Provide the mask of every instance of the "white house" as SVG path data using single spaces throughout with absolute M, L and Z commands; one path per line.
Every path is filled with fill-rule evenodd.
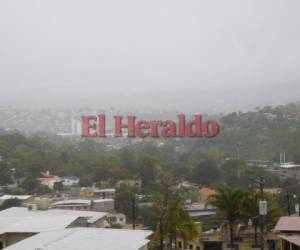
M 111 225 L 115 224 L 124 225 L 126 224 L 126 215 L 121 213 L 111 213 L 107 215 L 107 220 Z
M 73 200 L 65 200 L 56 202 L 51 205 L 51 208 L 67 209 L 76 210 L 99 211 L 97 212 L 106 212 L 114 210 L 114 200 L 112 199 L 98 199 L 94 200 L 80 199 L 75 199 Z
M 79 180 L 81 180 L 77 177 L 75 176 L 71 176 L 69 177 L 62 177 L 61 179 L 63 186 L 68 187 L 74 186 L 79 184 Z

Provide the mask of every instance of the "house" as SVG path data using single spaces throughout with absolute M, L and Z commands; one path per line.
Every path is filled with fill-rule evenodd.
M 141 188 L 142 186 L 142 181 L 140 180 L 120 180 L 116 182 L 115 186 L 118 188 L 120 188 L 124 186 L 126 187 L 130 187 Z
M 108 212 L 114 210 L 114 200 L 112 199 L 101 199 L 93 200 L 79 199 L 76 199 L 72 200 L 65 200 L 56 202 L 51 205 L 51 208 L 56 209 L 64 209 L 86 211 L 87 211 Z
M 107 215 L 107 220 L 111 225 L 115 224 L 124 225 L 126 224 L 126 215 L 121 213 L 111 213 Z
M 194 204 L 189 204 L 185 205 L 185 208 L 188 212 L 191 217 L 195 217 L 204 216 L 212 215 L 216 214 L 216 210 L 213 206 L 204 204 L 202 203 L 192 203 Z
M 58 176 L 51 175 L 49 171 L 45 172 L 42 172 L 40 177 L 36 179 L 41 183 L 39 184 L 49 187 L 51 189 L 55 188 L 54 187 L 54 184 L 62 181 L 62 179 Z
M 68 177 L 63 177 L 62 176 L 61 181 L 64 187 L 68 187 L 77 186 L 79 184 L 79 180 L 81 180 L 77 177 L 75 176 L 72 176 Z
M 199 188 L 199 193 L 200 197 L 198 202 L 204 204 L 206 204 L 208 201 L 210 196 L 211 196 L 217 193 L 216 190 L 210 188 L 204 187 L 200 189 Z
M 55 230 L 60 230 L 72 227 L 103 227 L 107 226 L 106 217 L 107 213 L 83 211 L 60 210 L 56 209 L 50 210 L 36 210 L 31 207 L 31 209 L 23 207 L 13 207 L 0 212 L 0 249 L 8 246 L 39 233 Z
M 114 199 L 116 190 L 114 188 L 110 189 L 100 189 L 93 187 L 82 187 L 80 191 L 80 197 L 87 198 L 92 198 L 109 199 Z
M 68 229 L 58 230 L 43 232 L 20 242 L 5 249 L 8 250 L 80 250 L 84 249 L 91 250 L 120 250 L 118 249 L 127 250 L 148 250 L 147 246 L 149 242 L 148 238 L 152 233 L 151 231 L 137 230 L 127 230 L 92 228 L 72 228 Z
M 293 217 L 295 216 L 288 217 L 284 216 L 286 217 L 281 217 L 277 223 L 274 229 L 274 231 L 281 240 L 281 250 L 300 250 L 300 217 Z
M 264 193 L 266 193 L 272 195 L 277 195 L 281 194 L 282 190 L 281 188 L 264 188 Z M 257 192 L 261 190 L 257 189 L 256 192 L 257 190 Z

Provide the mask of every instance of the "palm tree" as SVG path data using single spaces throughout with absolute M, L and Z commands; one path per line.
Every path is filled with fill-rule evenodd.
M 232 247 L 234 244 L 234 236 L 233 232 L 235 223 L 240 219 L 241 212 L 240 208 L 241 200 L 243 196 L 244 192 L 240 189 L 236 188 L 223 187 L 217 189 L 217 193 L 211 196 L 208 202 L 208 204 L 213 206 L 217 208 L 218 209 L 218 213 L 221 218 L 228 221 L 229 226 L 229 230 L 230 244 Z
M 185 246 L 188 241 L 195 239 L 198 235 L 198 230 L 196 225 L 185 209 L 181 204 L 178 199 L 173 198 L 169 201 L 169 205 L 165 217 L 165 229 L 166 235 L 169 241 L 170 249 L 175 242 L 175 249 L 178 250 L 177 241 L 178 238 L 182 239 Z
M 259 202 L 261 198 L 261 194 L 258 192 L 252 193 L 248 192 L 250 193 L 245 193 L 245 194 L 242 199 L 241 206 L 241 218 L 246 224 L 251 218 L 253 221 L 253 225 L 255 228 L 255 232 L 259 222 Z M 266 196 L 268 197 L 265 197 L 268 202 L 268 209 L 266 217 L 264 219 L 264 225 L 265 223 L 267 229 L 269 229 L 273 228 L 276 223 L 281 215 L 281 211 L 280 208 L 273 206 L 270 197 Z M 257 239 L 255 239 L 255 243 L 257 243 Z
M 177 239 L 179 238 L 183 240 L 184 244 L 188 241 L 193 239 L 198 236 L 198 231 L 197 227 L 183 206 L 180 201 L 180 195 L 177 191 L 172 188 L 175 184 L 174 178 L 170 173 L 166 172 L 162 172 L 160 175 L 161 192 L 156 198 L 155 206 L 160 213 L 156 232 L 153 238 L 155 240 L 159 240 L 159 249 L 162 250 L 165 240 L 167 240 L 171 249 L 174 242 L 175 244 L 175 249 L 177 249 Z

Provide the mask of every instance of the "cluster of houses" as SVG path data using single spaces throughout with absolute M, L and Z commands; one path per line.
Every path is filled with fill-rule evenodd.
M 14 207 L 0 211 L 0 249 L 17 250 L 57 250 L 61 249 L 68 250 L 80 250 L 84 249 L 95 250 L 105 249 L 110 250 L 124 249 L 133 250 L 145 250 L 149 249 L 149 244 L 152 231 L 142 230 L 118 229 L 112 229 L 110 225 L 126 223 L 126 217 L 122 214 L 113 213 L 113 210 L 100 211 L 101 209 L 86 208 L 86 205 L 92 206 L 92 204 L 86 204 L 81 200 L 68 200 L 51 203 L 45 198 L 37 198 L 30 196 L 11 196 L 8 195 L 0 197 L 0 200 L 11 199 L 21 199 L 23 207 Z M 300 250 L 300 217 L 295 214 L 289 217 L 281 217 L 273 230 L 265 236 L 266 245 L 265 250 Z M 178 242 L 178 250 L 227 250 L 228 238 L 228 228 L 225 221 L 224 224 L 217 228 L 213 228 L 208 231 L 202 231 L 202 227 L 199 223 L 199 237 L 188 242 L 183 242 L 179 237 Z M 253 245 L 254 232 L 252 227 L 236 227 L 235 238 L 240 250 L 254 250 Z M 214 209 L 201 210 L 201 206 L 215 190 L 205 188 L 200 189 L 201 198 L 195 203 L 187 204 L 187 209 L 199 206 L 198 216 L 204 216 L 205 212 L 214 213 Z M 280 192 L 277 190 L 270 190 L 270 192 Z M 193 208 L 189 212 L 194 213 Z
M 109 220 L 108 213 L 102 212 L 53 209 L 48 209 L 42 210 L 38 208 L 29 206 L 27 207 L 13 207 L 0 212 L 0 249 L 17 250 L 54 250 L 58 249 L 71 250 L 80 250 L 84 249 L 95 250 L 105 249 L 110 250 L 120 249 L 137 250 L 146 249 L 149 241 L 148 238 L 151 234 L 151 231 L 141 230 L 136 230 L 114 229 L 109 228 Z
M 116 190 L 103 183 L 104 188 L 90 187 L 79 188 L 77 177 L 63 178 L 52 176 L 48 171 L 39 179 L 42 184 L 53 188 L 55 181 L 62 182 L 70 188 L 62 192 L 58 192 L 38 197 L 27 195 L 6 195 L 0 196 L 0 206 L 7 200 L 18 199 L 21 203 L 21 207 L 14 207 L 0 211 L 0 249 L 17 250 L 77 250 L 81 249 L 98 250 L 102 249 L 109 250 L 123 249 L 128 250 L 144 250 L 149 249 L 149 243 L 152 232 L 147 230 L 132 230 L 126 221 L 126 216 L 116 211 L 114 202 Z M 274 229 L 265 236 L 266 250 L 300 250 L 300 217 L 294 215 L 289 217 L 281 217 Z M 228 240 L 228 226 L 225 221 L 216 227 L 212 227 L 209 231 L 204 231 L 201 223 L 199 223 L 199 237 L 188 242 L 184 242 L 178 237 L 177 242 L 178 250 L 227 250 Z M 177 188 L 186 189 L 199 195 L 193 199 L 188 197 L 185 203 L 185 207 L 191 217 L 199 217 L 217 214 L 213 206 L 207 206 L 208 200 L 211 195 L 215 194 L 215 190 L 205 187 L 200 188 L 192 183 L 182 182 Z M 247 225 L 236 228 L 235 237 L 239 250 L 253 250 L 258 249 L 253 246 L 253 240 L 256 234 L 253 227 Z M 117 185 L 139 186 L 140 181 L 124 181 Z M 282 190 L 278 188 L 264 189 L 268 194 L 279 194 Z M 153 206 L 148 201 L 138 204 L 145 206 Z M 121 229 L 111 229 L 116 223 Z
M 104 249 L 109 250 L 124 249 L 133 250 L 144 250 L 148 249 L 149 237 L 153 232 L 145 230 L 131 230 L 126 227 L 126 216 L 115 211 L 114 201 L 116 189 L 101 189 L 94 187 L 87 188 L 80 188 L 66 192 L 59 192 L 37 197 L 29 195 L 4 195 L 0 197 L 0 205 L 8 200 L 17 199 L 21 202 L 21 207 L 12 207 L 8 209 L 0 211 L 0 249 L 17 250 L 55 250 L 59 249 L 70 250 L 81 250 L 83 249 L 96 250 Z M 116 223 L 125 229 L 111 229 Z M 47 179 L 58 179 L 54 175 Z M 52 181 L 43 182 L 51 185 Z

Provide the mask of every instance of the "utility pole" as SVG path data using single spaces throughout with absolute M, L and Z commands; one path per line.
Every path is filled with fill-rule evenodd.
M 264 250 L 264 229 L 265 217 L 267 214 L 267 203 L 264 198 L 264 194 L 263 190 L 265 182 L 265 181 L 263 177 L 260 177 L 259 182 L 260 192 L 261 198 L 259 204 L 259 212 L 261 220 L 260 226 L 261 236 L 260 234 L 261 242 L 261 250 Z
M 132 200 L 132 229 L 135 230 L 136 224 L 136 199 L 135 194 Z
M 291 214 L 291 209 L 290 198 L 290 194 L 291 193 L 287 192 L 287 197 L 286 195 L 287 201 L 287 211 L 289 217 Z
M 259 224 L 259 215 L 253 217 L 248 221 L 252 224 L 248 224 L 251 226 L 254 226 L 254 245 L 252 245 L 252 250 L 256 250 L 260 248 L 258 243 L 257 232 L 257 228 Z
M 298 215 L 300 218 L 300 195 L 297 195 L 298 207 Z

